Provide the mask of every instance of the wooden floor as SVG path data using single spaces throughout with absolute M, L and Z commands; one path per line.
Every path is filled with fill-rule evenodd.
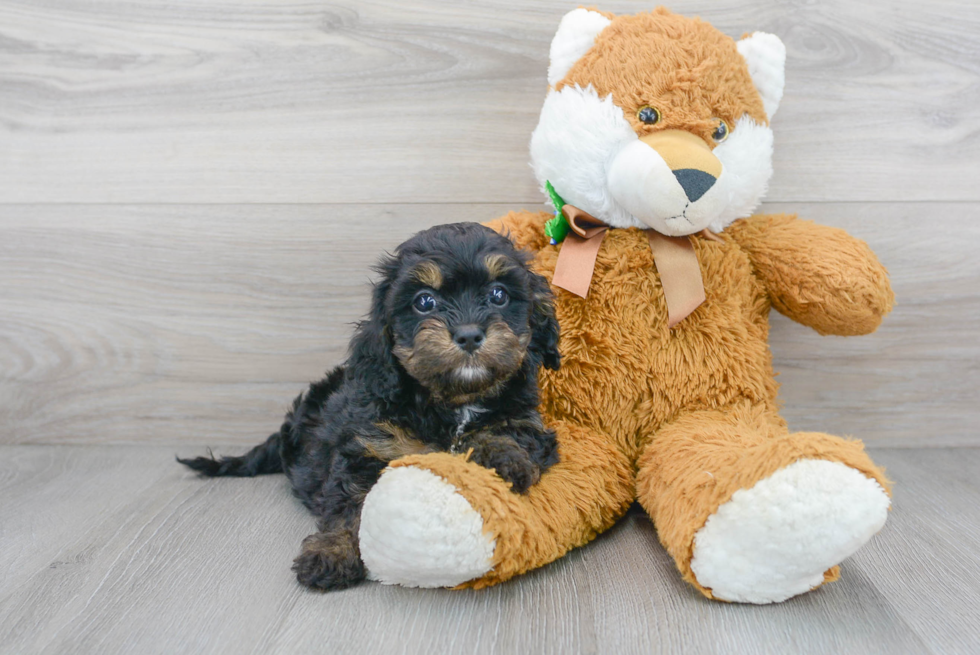
M 138 446 L 26 446 L 0 446 L 0 511 L 4 549 L 0 550 L 0 653 L 559 653 L 976 653 L 980 638 L 980 569 L 977 565 L 980 449 L 875 449 L 873 455 L 897 482 L 892 513 L 882 533 L 843 565 L 842 580 L 779 605 L 757 607 L 707 601 L 681 580 L 643 511 L 636 507 L 618 526 L 591 544 L 532 574 L 485 591 L 413 590 L 370 583 L 326 596 L 300 588 L 288 568 L 302 538 L 312 530 L 312 518 L 289 495 L 284 478 L 202 480 L 172 462 L 173 448 Z
M 177 467 L 173 454 L 201 454 L 206 445 L 237 453 L 275 429 L 290 398 L 343 356 L 352 323 L 365 312 L 371 261 L 420 228 L 444 222 L 491 219 L 511 209 L 544 206 L 528 165 L 527 145 L 545 93 L 548 44 L 559 19 L 578 0 L 85 0 L 0 0 L 0 653 L 464 653 L 980 653 L 980 291 L 980 5 L 974 0 L 748 0 L 675 0 L 673 10 L 703 17 L 733 36 L 760 29 L 780 35 L 788 49 L 786 94 L 775 120 L 775 173 L 763 211 L 791 212 L 845 229 L 870 243 L 890 272 L 899 304 L 876 334 L 856 339 L 823 338 L 774 314 L 771 346 L 789 425 L 860 437 L 896 481 L 894 509 L 883 533 L 843 565 L 843 581 L 777 606 L 757 607 L 710 603 L 680 581 L 645 515 L 636 511 L 596 542 L 539 571 L 485 592 L 422 591 L 369 585 L 325 597 L 299 588 L 287 567 L 313 522 L 289 495 L 282 478 L 205 482 Z M 601 8 L 632 13 L 655 4 L 608 0 Z

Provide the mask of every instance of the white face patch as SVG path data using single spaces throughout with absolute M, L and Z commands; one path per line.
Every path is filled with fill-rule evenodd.
M 615 227 L 652 228 L 668 236 L 679 236 L 696 233 L 706 228 L 719 232 L 736 219 L 751 215 L 766 191 L 772 172 L 772 130 L 745 115 L 736 122 L 728 139 L 712 151 L 722 164 L 722 172 L 713 186 L 694 202 L 689 201 L 679 181 L 658 153 L 639 139 L 610 95 L 600 99 L 594 89 L 568 86 L 549 92 L 531 140 L 531 163 L 541 187 L 549 180 L 564 200 Z
M 714 232 L 720 232 L 736 219 L 751 216 L 768 190 L 768 183 L 772 176 L 773 132 L 769 126 L 756 123 L 751 117 L 744 115 L 734 125 L 729 137 L 712 151 L 723 165 L 724 172 L 719 182 L 724 178 L 726 203 L 720 212 L 706 226 Z
M 547 180 L 551 183 L 564 200 L 615 227 L 646 227 L 619 204 L 609 191 L 606 180 L 608 166 L 623 147 L 639 139 L 623 115 L 622 109 L 613 103 L 610 95 L 601 100 L 591 85 L 585 88 L 566 86 L 559 91 L 549 91 L 530 144 L 531 164 L 542 190 Z

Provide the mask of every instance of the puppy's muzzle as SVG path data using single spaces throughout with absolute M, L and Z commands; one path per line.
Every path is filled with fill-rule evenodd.
M 410 345 L 394 345 L 393 352 L 409 374 L 440 397 L 455 402 L 469 402 L 468 397 L 485 393 L 491 393 L 520 369 L 530 340 L 530 332 L 517 335 L 502 321 L 491 322 L 485 330 L 471 324 L 464 324 L 451 329 L 438 319 L 426 319 Z
M 485 332 L 478 325 L 472 324 L 465 324 L 451 328 L 450 331 L 453 341 L 460 349 L 470 354 L 476 352 L 484 343 L 486 336 Z

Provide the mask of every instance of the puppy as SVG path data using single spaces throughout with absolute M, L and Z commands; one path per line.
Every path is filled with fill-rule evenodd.
M 554 433 L 544 428 L 538 412 L 538 367 L 559 368 L 558 330 L 547 280 L 529 270 L 527 258 L 508 239 L 479 224 L 465 223 L 435 227 L 419 233 L 380 262 L 369 317 L 357 326 L 346 361 L 296 399 L 279 431 L 241 457 L 177 459 L 206 476 L 245 476 L 285 472 L 297 497 L 318 517 L 318 532 L 306 538 L 293 567 L 301 584 L 320 590 L 344 589 L 366 578 L 359 552 L 358 533 L 362 502 L 388 463 L 407 454 L 446 451 L 467 456 L 473 462 L 493 470 L 518 493 L 524 493 L 558 457 Z

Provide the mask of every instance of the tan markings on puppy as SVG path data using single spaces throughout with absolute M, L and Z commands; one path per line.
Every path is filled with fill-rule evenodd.
M 410 275 L 417 282 L 430 288 L 438 290 L 442 286 L 443 280 L 441 269 L 433 261 L 422 261 L 414 267 Z
M 426 319 L 420 323 L 418 331 L 415 336 L 411 347 L 396 345 L 392 351 L 410 375 L 431 390 L 440 377 L 464 365 L 466 361 L 466 353 L 456 346 L 445 324 L 436 319 Z
M 435 397 L 453 404 L 463 404 L 498 393 L 509 378 L 521 368 L 531 336 L 529 332 L 518 336 L 502 321 L 498 320 L 488 326 L 483 346 L 470 355 L 455 344 L 446 326 L 436 319 L 428 319 L 422 322 L 411 347 L 396 345 L 393 352 L 407 372 L 429 390 Z
M 361 435 L 355 438 L 365 449 L 368 456 L 385 462 L 389 462 L 411 454 L 419 454 L 434 452 L 430 446 L 417 439 L 414 434 L 387 421 L 374 424 L 384 434 L 378 435 Z
M 532 299 L 536 310 L 539 311 L 548 318 L 553 318 L 555 315 L 555 310 L 551 294 L 546 293 L 539 293 L 534 295 Z
M 452 404 L 460 405 L 473 402 L 482 398 L 495 396 L 512 376 L 521 368 L 531 336 L 530 331 L 517 337 L 504 321 L 495 321 L 488 326 L 483 346 L 471 356 L 469 366 L 487 370 L 488 374 L 482 384 L 465 383 L 461 379 L 441 392 Z
M 531 336 L 529 331 L 518 337 L 503 320 L 497 320 L 490 324 L 486 331 L 486 338 L 483 346 L 475 353 L 480 364 L 509 377 L 520 368 Z
M 487 270 L 490 279 L 493 280 L 498 278 L 513 267 L 513 261 L 505 255 L 501 254 L 489 254 L 484 260 L 484 264 Z

